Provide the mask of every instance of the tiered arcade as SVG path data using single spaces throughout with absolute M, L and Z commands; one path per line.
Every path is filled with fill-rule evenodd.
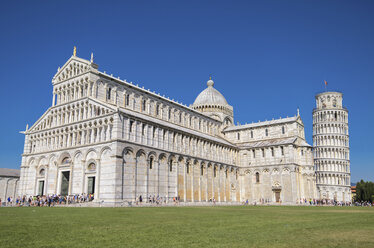
M 349 148 L 348 119 L 348 110 L 342 106 L 342 93 L 338 92 L 325 92 L 316 95 L 316 107 L 313 112 L 313 133 L 314 155 L 317 185 L 317 190 L 320 199 L 340 201 L 350 201 L 351 197 L 350 190 L 350 171 Z

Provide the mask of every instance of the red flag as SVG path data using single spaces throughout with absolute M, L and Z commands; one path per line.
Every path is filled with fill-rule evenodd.
M 324 80 L 325 86 L 327 86 L 327 84 L 328 84 L 326 80 Z

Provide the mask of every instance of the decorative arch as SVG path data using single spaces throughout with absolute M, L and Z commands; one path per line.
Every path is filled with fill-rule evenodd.
M 168 161 L 167 156 L 165 153 L 161 153 L 160 155 L 159 153 L 158 160 L 164 162 L 162 163 L 166 163 Z
M 46 169 L 44 165 L 42 165 L 37 168 L 38 177 L 45 177 L 46 173 Z
M 168 158 L 168 162 L 173 161 L 175 161 L 176 160 L 176 156 L 174 154 L 170 154 Z
M 68 152 L 65 152 L 61 153 L 57 162 L 61 165 L 63 162 L 66 163 L 71 163 L 71 157 L 69 153 Z M 69 161 L 66 159 L 70 159 L 70 161 Z
M 146 156 L 146 152 L 142 149 L 139 149 L 136 153 L 136 157 L 145 156 Z
M 101 156 L 99 156 L 101 160 L 109 160 L 112 150 L 108 147 L 104 147 L 103 150 L 102 148 L 99 154 Z
M 178 162 L 182 162 L 186 160 L 185 159 L 184 157 L 180 155 L 178 158 Z
M 79 163 L 82 161 L 80 161 L 83 156 L 82 152 L 79 150 L 77 151 L 73 154 L 73 162 L 75 163 Z
M 109 152 L 107 151 L 112 152 L 112 149 L 108 146 L 106 146 L 102 148 L 99 153 L 99 157 L 102 157 L 103 155 L 103 153 L 107 152 Z
M 158 157 L 156 153 L 157 152 L 152 151 L 148 153 L 147 158 L 150 159 L 151 157 L 155 157 L 153 158 L 156 159 Z
M 34 165 L 35 161 L 35 158 L 33 157 L 31 157 L 28 162 L 27 164 L 30 166 Z
M 97 153 L 95 149 L 91 148 L 92 149 L 89 149 L 85 155 L 85 160 L 87 161 L 91 159 L 98 159 Z
M 91 172 L 95 172 L 97 167 L 96 161 L 92 159 L 88 160 L 90 161 L 87 161 L 86 171 Z
M 133 157 L 134 153 L 134 149 L 131 147 L 125 147 L 123 150 L 122 154 L 123 158 L 125 158 L 130 155 L 132 155 Z
M 48 161 L 46 157 L 45 156 L 41 156 L 39 159 L 38 164 L 38 166 L 42 166 L 43 164 L 43 166 L 48 165 Z
M 48 159 L 49 160 L 49 164 L 52 165 L 56 166 L 57 164 L 56 159 L 56 155 L 55 154 L 51 154 Z

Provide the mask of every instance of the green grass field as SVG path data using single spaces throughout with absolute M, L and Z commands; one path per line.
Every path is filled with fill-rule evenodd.
M 12 208 L 0 208 L 0 247 L 321 247 L 374 247 L 374 208 L 354 207 L 252 207 L 238 206 L 236 207 L 203 207 L 123 208 L 38 208 L 34 207 Z

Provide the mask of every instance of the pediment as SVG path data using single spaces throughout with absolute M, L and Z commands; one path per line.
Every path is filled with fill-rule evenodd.
M 91 98 L 86 98 L 78 101 L 71 102 L 67 104 L 59 105 L 51 107 L 36 121 L 34 125 L 29 128 L 25 133 L 30 133 L 44 130 L 66 125 L 78 123 L 92 118 L 99 118 L 102 116 L 110 114 L 116 111 L 115 107 L 101 102 Z M 87 107 L 87 105 L 92 107 L 93 116 L 86 118 L 87 117 L 81 118 L 77 117 L 77 110 Z M 61 118 L 56 122 L 56 116 Z M 71 116 L 74 115 L 74 117 Z
M 297 117 L 296 121 L 303 126 L 304 126 L 303 122 L 300 116 L 297 116 Z
M 60 68 L 59 68 L 57 72 L 53 78 L 53 83 L 58 83 L 83 74 L 89 71 L 93 68 L 93 69 L 97 69 L 98 67 L 97 65 L 87 60 L 74 56 L 73 56 Z

